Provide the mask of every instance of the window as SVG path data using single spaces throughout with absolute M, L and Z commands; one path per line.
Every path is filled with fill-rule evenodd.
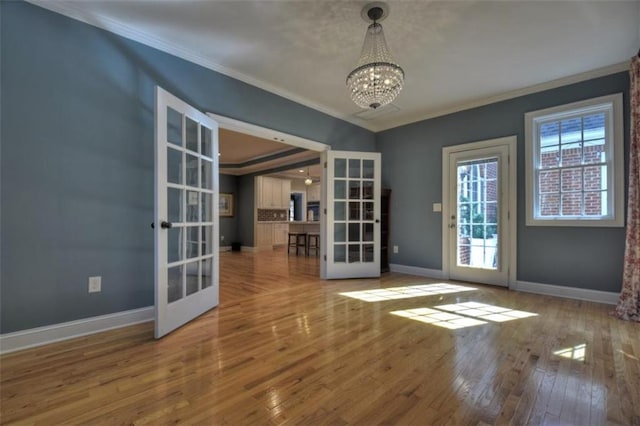
M 526 113 L 525 124 L 527 215 L 527 225 L 540 226 L 623 226 L 624 219 L 623 204 L 623 157 L 622 94 L 616 94 L 552 108 Z

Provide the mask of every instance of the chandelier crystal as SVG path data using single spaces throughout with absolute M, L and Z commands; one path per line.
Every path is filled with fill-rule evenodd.
M 367 29 L 363 46 L 359 60 L 354 70 L 348 75 L 346 83 L 353 101 L 360 107 L 374 109 L 391 103 L 402 89 L 404 81 L 404 71 L 392 58 L 386 43 L 382 26 L 377 21 L 382 17 L 384 12 L 381 7 L 368 5 L 366 13 L 372 22 Z

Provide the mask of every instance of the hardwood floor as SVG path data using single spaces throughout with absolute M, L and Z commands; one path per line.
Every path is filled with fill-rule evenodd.
M 406 292 L 362 293 L 358 296 L 378 301 L 365 301 L 339 294 L 345 292 L 429 284 L 437 281 L 394 273 L 385 274 L 381 279 L 321 281 L 317 278 L 319 259 L 277 252 L 224 253 L 221 260 L 221 306 L 159 341 L 154 341 L 151 322 L 8 355 L 1 357 L 1 419 L 3 424 L 230 424 L 416 424 L 507 424 L 640 425 L 640 325 L 610 318 L 611 306 L 514 292 L 487 286 L 464 284 L 467 291 L 437 294 L 431 286 Z M 498 312 L 500 307 L 522 312 Z

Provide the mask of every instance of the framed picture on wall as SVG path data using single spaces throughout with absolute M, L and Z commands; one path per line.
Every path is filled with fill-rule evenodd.
M 219 198 L 219 216 L 224 217 L 233 217 L 233 193 L 220 193 Z

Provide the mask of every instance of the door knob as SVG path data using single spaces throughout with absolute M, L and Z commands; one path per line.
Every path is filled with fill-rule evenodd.
M 172 228 L 172 224 L 171 222 L 163 221 L 161 223 L 161 228 L 165 229 L 169 229 Z

